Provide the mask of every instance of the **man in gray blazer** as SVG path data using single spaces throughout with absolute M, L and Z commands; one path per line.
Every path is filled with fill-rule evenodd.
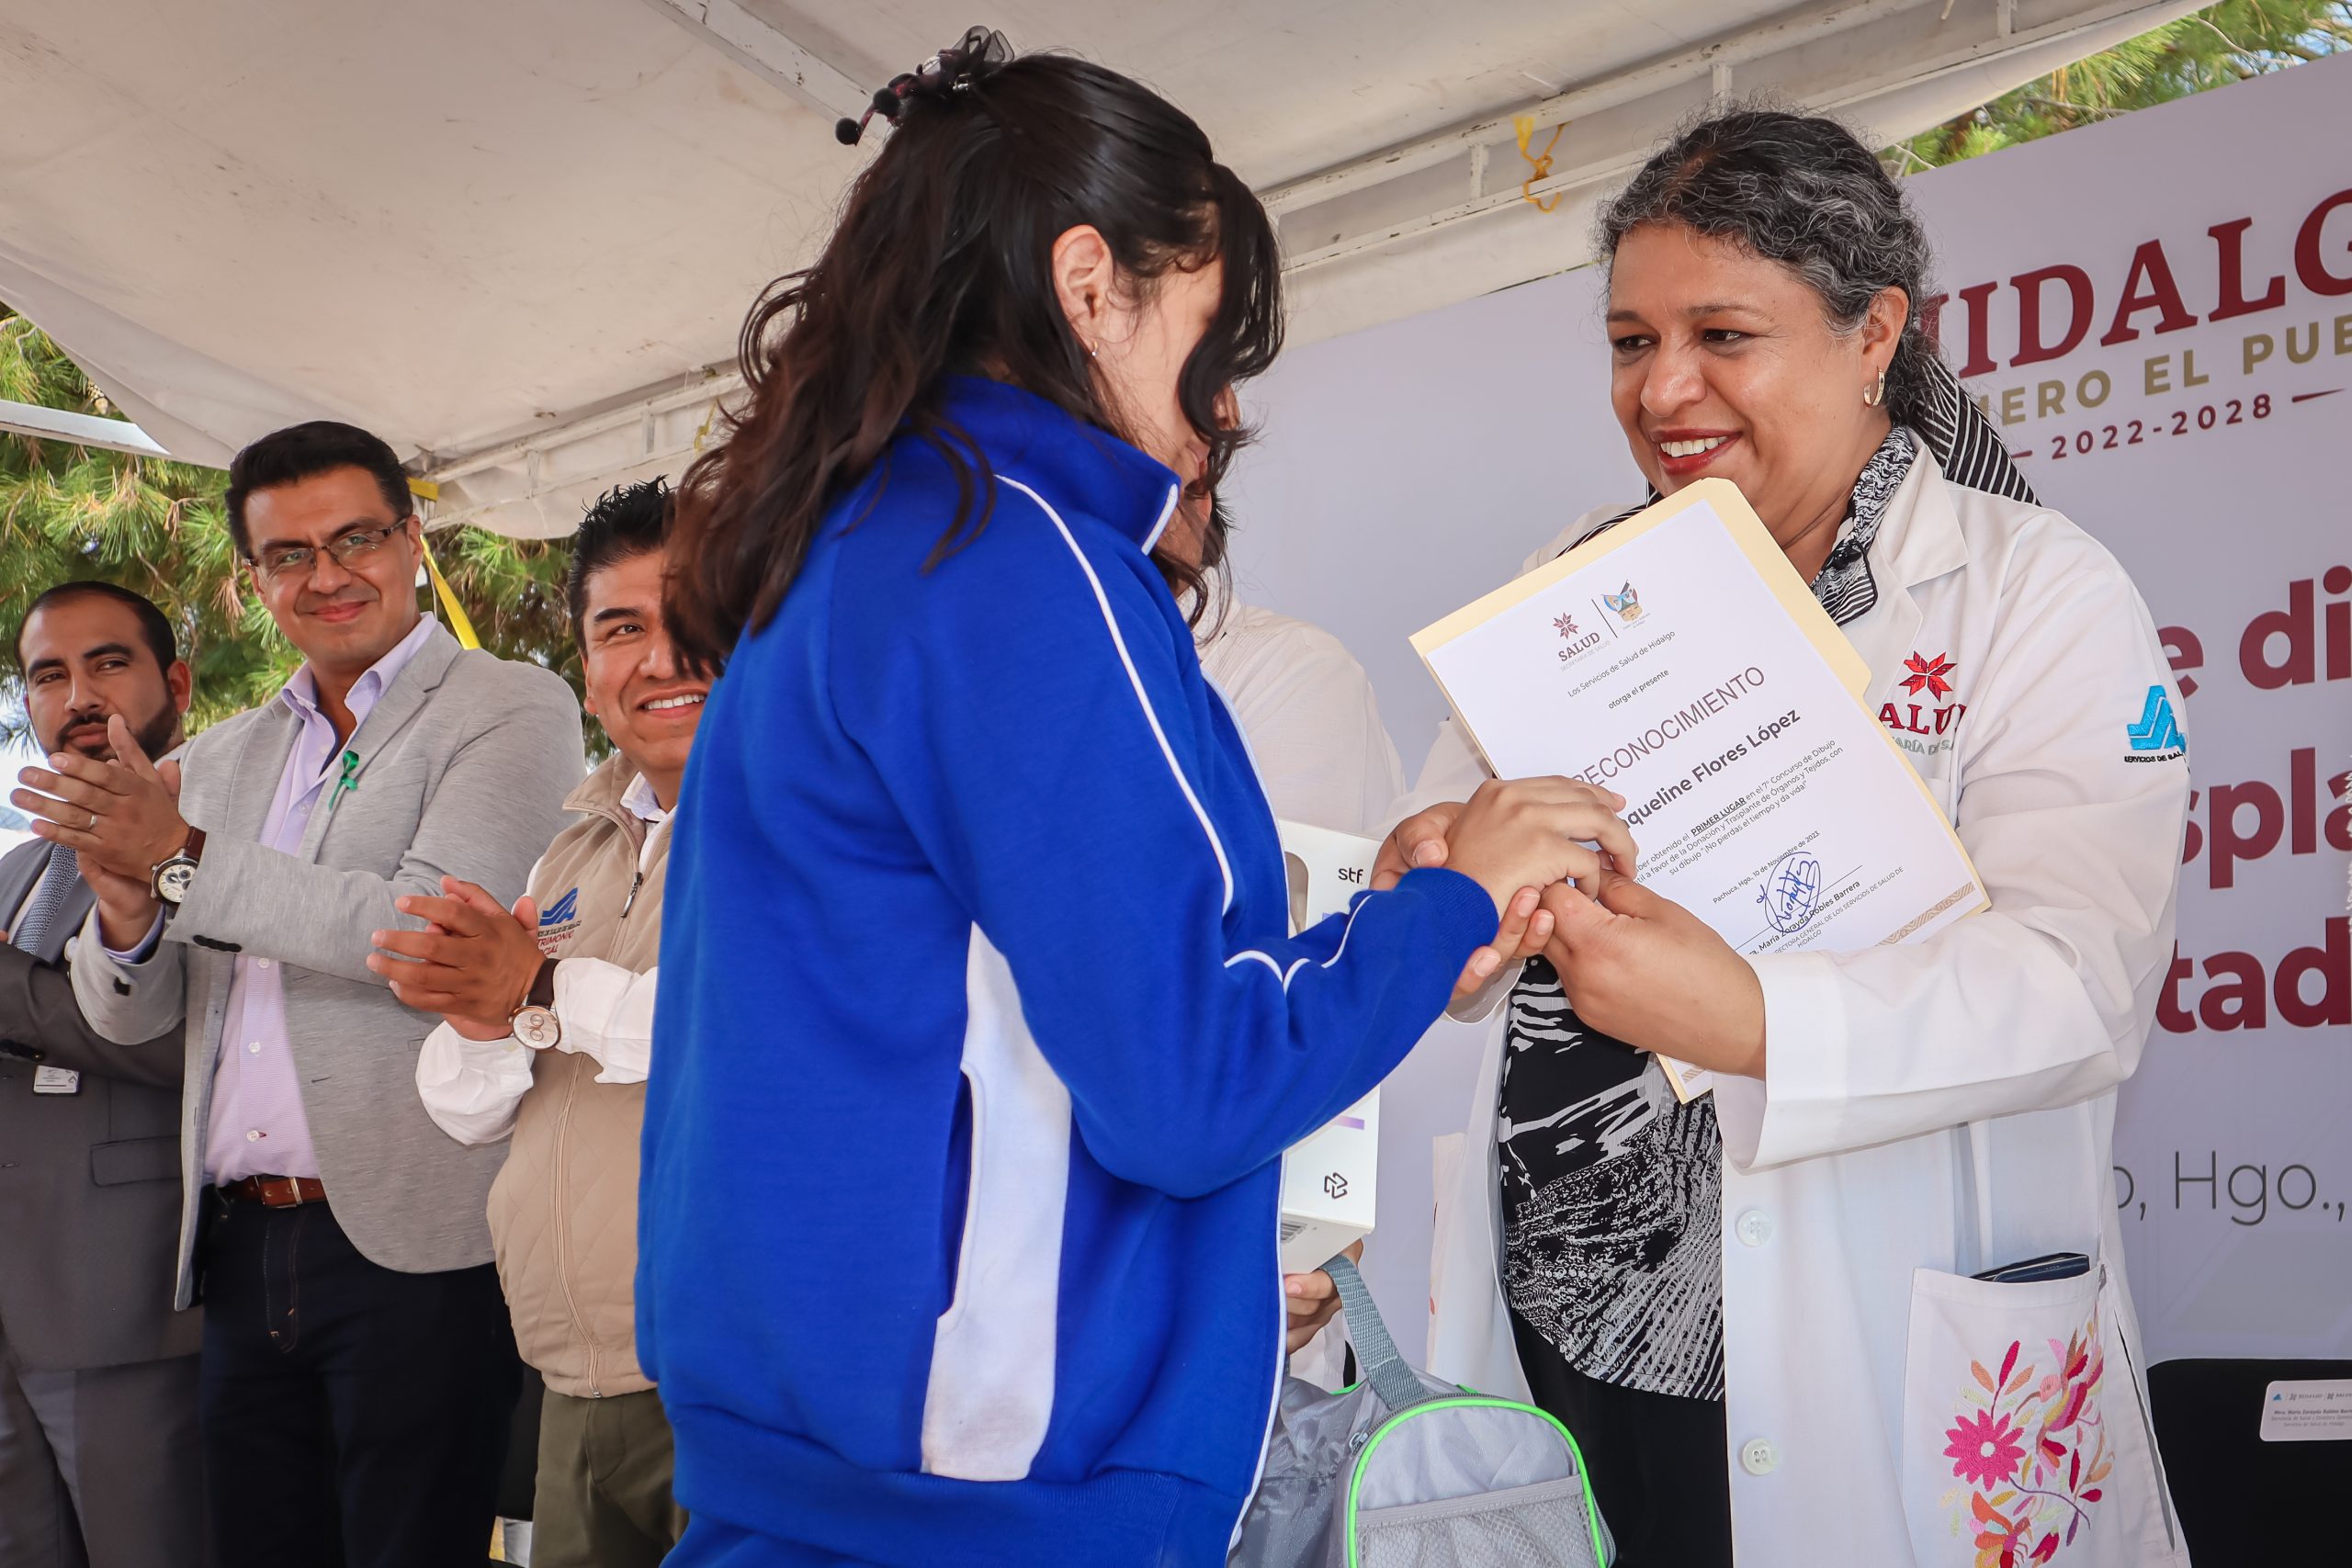
M 177 1240 L 181 1059 L 176 1036 L 124 1046 L 98 1036 L 83 1017 L 60 953 L 93 903 L 72 851 L 34 840 L 0 857 L 0 1568 L 193 1568 L 204 1560 L 197 1428 L 198 1314 L 174 1311 L 170 1286 Z M 15 648 L 30 727 L 42 750 L 111 760 L 107 722 L 118 715 L 153 755 L 177 748 L 191 683 L 169 620 L 144 597 L 105 582 L 76 582 L 48 590 L 29 606 Z
M 181 1302 L 193 1300 L 199 1269 L 206 1310 L 201 1404 L 207 1492 L 219 1556 L 238 1568 L 314 1568 L 336 1540 L 350 1568 L 481 1561 L 519 1372 L 484 1214 L 503 1149 L 458 1145 L 432 1122 L 413 1089 L 416 1055 L 435 1020 L 404 1008 L 367 964 L 375 931 L 421 928 L 398 904 L 459 875 L 513 901 L 583 773 L 578 702 L 553 672 L 467 650 L 416 607 L 422 537 L 395 456 L 378 437 L 322 421 L 264 436 L 232 460 L 227 502 L 233 538 L 274 620 L 306 660 L 277 698 L 198 735 L 180 771 L 153 765 L 118 724 L 115 762 L 25 772 L 33 788 L 57 797 L 35 829 L 78 851 L 98 896 L 73 971 L 77 997 L 101 1033 L 126 1042 L 185 1022 Z

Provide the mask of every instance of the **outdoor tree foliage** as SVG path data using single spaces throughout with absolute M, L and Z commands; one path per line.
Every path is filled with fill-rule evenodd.
M 227 476 L 219 470 L 0 432 L 0 649 L 12 654 L 25 606 L 43 589 L 65 581 L 103 578 L 146 594 L 172 618 L 196 676 L 190 731 L 271 697 L 300 660 L 277 631 L 233 553 L 222 502 Z M 563 594 L 566 543 L 515 540 L 469 527 L 431 536 L 436 558 L 487 649 L 555 668 L 578 686 L 580 671 Z M 119 417 L 74 363 L 29 321 L 0 303 L 0 399 L 97 415 Z M 0 663 L 0 745 L 25 738 L 18 673 L 10 656 Z
M 1891 148 L 1886 155 L 1899 173 L 1946 164 L 2352 49 L 2352 0 L 2228 0 L 2149 31 L 2108 51 L 2058 70 L 1984 106 Z

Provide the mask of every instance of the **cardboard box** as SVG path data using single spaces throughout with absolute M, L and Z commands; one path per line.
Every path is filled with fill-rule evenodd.
M 1374 1089 L 1334 1120 L 1291 1148 L 1283 1158 L 1281 1202 L 1281 1264 L 1285 1272 L 1304 1272 L 1317 1268 L 1374 1227 L 1378 1153 L 1378 1089 Z M 1289 878 L 1293 931 L 1344 910 L 1356 895 L 1367 889 L 1380 841 L 1284 820 L 1278 823 Z

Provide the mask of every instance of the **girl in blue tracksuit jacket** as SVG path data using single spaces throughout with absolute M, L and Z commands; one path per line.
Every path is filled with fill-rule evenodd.
M 1283 1322 L 1276 1245 L 1279 1154 L 1381 1080 L 1442 1010 L 1467 961 L 1498 938 L 1497 898 L 1575 864 L 1565 832 L 1604 807 L 1521 802 L 1464 816 L 1445 870 L 1422 870 L 1293 939 L 1276 829 L 1231 716 L 1198 668 L 1192 632 L 1151 550 L 1179 502 L 1178 474 L 1108 428 L 1148 434 L 1172 459 L 1214 471 L 1230 446 L 1209 410 L 1216 390 L 1272 355 L 1273 253 L 1263 214 L 1183 117 L 1128 80 L 1065 57 L 1003 61 L 979 34 L 900 90 L 901 120 L 815 270 L 771 295 L 747 333 L 753 402 L 726 449 L 688 476 L 673 620 L 689 649 L 729 661 L 703 719 L 673 836 L 643 1166 L 639 1340 L 677 1436 L 676 1495 L 695 1520 L 674 1563 L 1219 1563 L 1254 1483 L 1280 1376 Z M 1172 265 L 1156 222 L 1203 258 Z

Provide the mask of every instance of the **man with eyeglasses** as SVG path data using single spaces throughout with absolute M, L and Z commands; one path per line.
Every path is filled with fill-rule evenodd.
M 421 928 L 395 901 L 436 893 L 447 873 L 512 901 L 583 773 L 578 703 L 558 676 L 460 647 L 417 606 L 423 537 L 396 456 L 381 439 L 346 424 L 317 421 L 262 437 L 232 460 L 227 502 L 232 536 L 266 607 L 305 661 L 275 700 L 209 728 L 190 743 L 182 769 L 153 764 L 126 730 L 109 763 L 66 754 L 22 777 L 49 800 L 35 830 L 76 851 L 98 898 L 72 974 L 84 1011 L 101 1034 L 129 1043 L 184 1023 L 186 1070 L 179 1303 L 205 1303 L 200 1417 L 209 1508 L 218 1559 L 241 1568 L 385 1567 L 483 1561 L 519 1369 L 483 1215 L 503 1149 L 460 1145 L 435 1128 L 413 1092 L 416 1056 L 434 1019 L 405 1008 L 368 965 L 373 931 Z

